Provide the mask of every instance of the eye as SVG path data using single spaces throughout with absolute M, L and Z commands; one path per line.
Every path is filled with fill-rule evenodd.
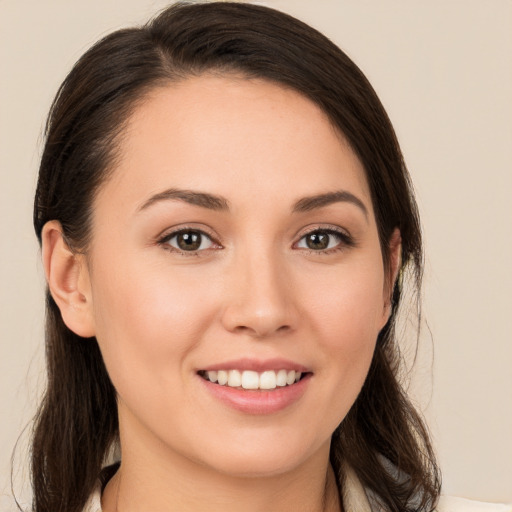
M 159 243 L 168 245 L 180 252 L 196 252 L 212 248 L 215 245 L 211 238 L 205 233 L 199 230 L 185 229 L 167 235 Z
M 324 251 L 328 251 L 332 249 L 341 248 L 340 246 L 349 246 L 353 245 L 351 239 L 347 234 L 330 229 L 318 229 L 308 233 L 301 238 L 297 244 L 297 247 L 319 252 Z

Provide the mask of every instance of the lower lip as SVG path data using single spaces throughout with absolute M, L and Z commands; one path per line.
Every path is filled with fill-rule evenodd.
M 278 387 L 272 390 L 246 390 L 217 384 L 198 376 L 207 390 L 217 399 L 232 408 L 247 414 L 262 415 L 276 413 L 289 407 L 300 399 L 304 394 L 311 379 L 312 374 L 308 374 L 299 381 L 291 385 L 282 387 Z

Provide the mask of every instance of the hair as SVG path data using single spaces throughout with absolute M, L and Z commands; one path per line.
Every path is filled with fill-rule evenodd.
M 64 237 L 73 250 L 86 252 L 91 236 L 91 216 L 95 195 L 114 169 L 123 130 L 132 112 L 151 90 L 209 72 L 261 79 L 295 90 L 319 106 L 352 147 L 364 166 L 373 204 L 384 264 L 389 264 L 389 242 L 396 227 L 400 230 L 402 241 L 401 269 L 393 288 L 391 317 L 379 334 L 370 370 L 357 400 L 332 436 L 330 460 L 337 476 L 339 490 L 343 487 L 343 464 L 350 464 L 379 511 L 432 511 L 439 497 L 440 477 L 426 427 L 399 382 L 400 360 L 395 340 L 395 322 L 406 275 L 418 292 L 421 285 L 423 259 L 420 225 L 410 179 L 391 122 L 370 83 L 348 56 L 322 34 L 291 16 L 264 6 L 228 2 L 194 3 L 181 2 L 169 7 L 144 26 L 119 30 L 100 40 L 79 59 L 61 86 L 52 105 L 46 126 L 46 135 L 34 205 L 34 227 L 40 243 L 43 225 L 52 219 L 61 222 Z M 95 338 L 84 340 L 67 328 L 48 289 L 46 296 L 46 350 L 48 379 L 46 391 L 35 419 L 32 452 L 33 512 L 80 512 L 91 493 L 108 453 L 118 441 L 116 392 L 110 380 Z

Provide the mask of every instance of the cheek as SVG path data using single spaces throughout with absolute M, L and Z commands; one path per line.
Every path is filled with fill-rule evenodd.
M 332 406 L 329 413 L 335 426 L 343 419 L 354 402 L 366 378 L 372 359 L 378 334 L 382 326 L 383 310 L 383 276 L 371 266 L 340 277 L 338 286 L 333 279 L 322 287 L 322 293 L 315 294 L 305 309 L 309 311 L 309 322 L 311 326 L 311 334 L 317 341 L 321 359 L 319 375 L 322 379 L 326 399 Z
M 345 351 L 359 351 L 366 344 L 374 342 L 381 328 L 384 315 L 383 286 L 383 278 L 378 266 L 365 266 L 359 269 L 344 273 L 338 277 L 327 279 L 323 282 L 317 281 L 317 293 L 311 294 L 305 308 L 305 313 L 309 312 L 314 330 L 324 334 L 320 337 L 334 350 L 339 349 Z
M 165 387 L 167 381 L 176 377 L 176 373 L 188 370 L 181 363 L 200 341 L 205 325 L 212 321 L 213 311 L 207 290 L 203 290 L 203 297 L 198 296 L 199 284 L 188 276 L 181 274 L 171 276 L 160 268 L 142 267 L 125 262 L 115 267 L 117 271 L 113 273 L 111 264 L 103 271 L 99 267 L 95 272 L 93 294 L 94 311 L 96 322 L 96 337 L 101 348 L 106 365 L 114 385 L 120 389 L 126 381 L 148 382 Z

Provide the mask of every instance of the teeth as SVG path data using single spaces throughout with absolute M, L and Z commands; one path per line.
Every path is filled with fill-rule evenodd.
M 276 388 L 277 383 L 276 385 L 277 378 L 276 373 L 273 371 L 266 371 L 261 374 L 261 375 L 259 379 L 259 385 L 260 389 L 272 389 Z
M 260 373 L 253 371 L 226 370 L 212 371 L 208 371 L 204 373 L 204 377 L 211 382 L 238 388 L 239 387 L 249 390 L 258 390 L 256 389 L 269 390 L 274 389 L 277 387 L 283 387 L 287 385 L 291 385 L 300 380 L 302 373 L 293 370 L 289 371 L 283 369 L 276 372 L 271 370 Z
M 287 371 L 285 370 L 279 370 L 276 377 L 276 384 L 277 386 L 282 387 L 287 385 Z
M 241 373 L 237 370 L 230 370 L 228 373 L 228 383 L 227 381 L 228 386 L 233 387 L 240 387 L 242 382 Z
M 244 371 L 242 374 L 241 384 L 244 389 L 258 389 L 259 387 L 259 376 L 257 372 L 253 371 Z
M 226 385 L 228 381 L 228 372 L 222 370 L 217 372 L 217 380 L 218 384 L 222 385 Z M 214 382 L 216 381 L 211 381 Z

